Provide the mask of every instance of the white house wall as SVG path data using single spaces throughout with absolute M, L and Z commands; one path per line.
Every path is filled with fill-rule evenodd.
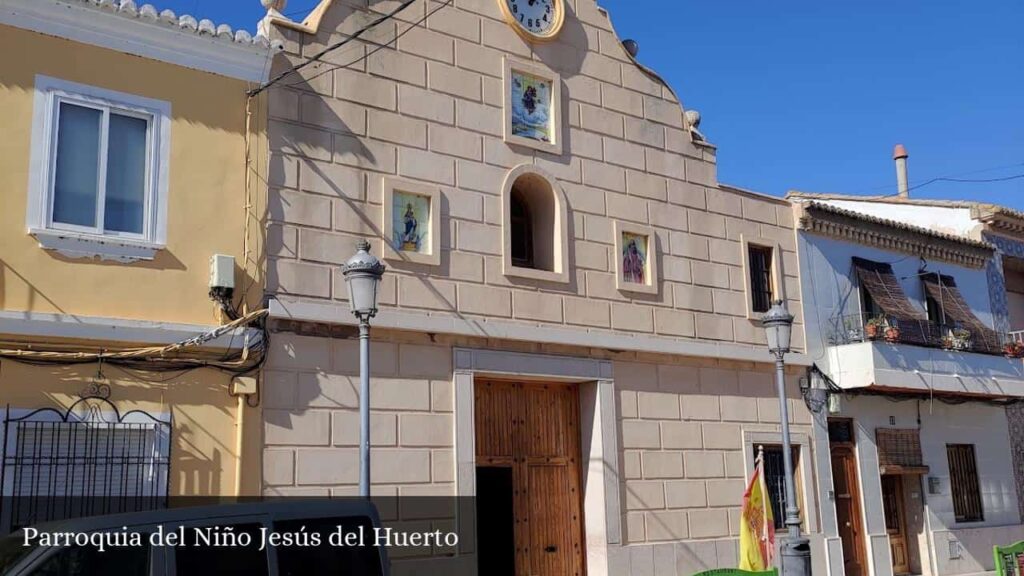
M 921 261 L 913 256 L 800 232 L 798 240 L 801 264 L 803 295 L 805 303 L 805 323 L 809 356 L 816 362 L 828 361 L 823 350 L 828 344 L 831 319 L 838 314 L 850 315 L 860 313 L 859 293 L 853 278 L 852 257 L 858 257 L 891 264 L 909 300 L 923 312 L 926 308 L 920 272 Z M 973 269 L 935 261 L 928 261 L 926 272 L 936 272 L 954 277 L 962 295 L 980 321 L 989 326 L 993 326 L 993 316 L 988 294 L 988 282 L 985 269 Z
M 875 432 L 879 428 L 917 428 L 919 408 L 923 460 L 930 469 L 929 477 L 937 478 L 939 485 L 937 494 L 928 494 L 927 477 L 923 477 L 921 490 L 926 506 L 925 530 L 931 533 L 932 553 L 922 550 L 921 559 L 925 572 L 941 576 L 972 573 L 993 569 L 992 545 L 1007 544 L 1024 539 L 1024 529 L 1020 520 L 1005 412 L 1003 408 L 974 403 L 949 405 L 936 401 L 915 401 L 895 402 L 879 397 L 848 397 L 843 399 L 841 416 L 854 418 L 856 429 L 856 448 L 860 474 L 861 500 L 869 548 L 876 576 L 891 574 L 891 570 L 882 501 Z M 955 522 L 950 486 L 946 444 L 974 444 L 985 521 L 960 524 Z M 961 559 L 950 559 L 950 541 L 959 542 Z M 908 534 L 909 545 L 914 546 L 915 535 Z M 909 523 L 917 523 L 916 519 L 908 518 Z

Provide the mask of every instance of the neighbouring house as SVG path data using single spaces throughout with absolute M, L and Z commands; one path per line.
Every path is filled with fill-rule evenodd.
M 1024 214 L 1000 206 L 910 198 L 906 174 L 906 151 L 898 146 L 896 156 L 901 194 L 881 198 L 793 192 L 787 197 L 795 203 L 805 317 L 814 386 L 830 388 L 829 413 L 816 421 L 815 440 L 823 527 L 832 574 L 863 575 L 916 574 L 939 575 L 972 574 L 994 569 L 992 546 L 1024 540 L 1021 510 L 1024 493 L 1024 420 L 1019 402 L 1024 398 L 1024 368 L 1020 310 L 1024 248 Z
M 780 526 L 782 495 L 780 412 L 760 316 L 778 298 L 797 316 L 788 401 L 795 432 L 799 506 L 818 561 L 825 559 L 811 441 L 812 419 L 797 387 L 806 366 L 796 236 L 789 202 L 718 183 L 715 148 L 696 130 L 700 115 L 683 109 L 671 87 L 636 59 L 635 44 L 620 41 L 607 14 L 593 0 L 534 2 L 483 0 L 402 3 L 323 0 L 302 23 L 284 17 L 284 2 L 274 1 L 261 27 L 285 48 L 273 63 L 269 92 L 270 200 L 268 287 L 272 337 L 263 393 L 263 492 L 268 495 L 354 495 L 359 475 L 359 346 L 341 267 L 364 237 L 388 267 L 379 291 L 381 310 L 371 324 L 372 491 L 377 496 L 473 496 L 488 509 L 488 530 L 476 534 L 480 545 L 440 551 L 444 559 L 396 559 L 396 574 L 446 560 L 490 575 L 514 565 L 518 573 L 569 574 L 683 574 L 736 565 L 741 500 L 758 445 L 766 447 L 770 490 Z
M 0 372 L 0 532 L 54 518 L 163 506 L 174 496 L 233 496 L 240 491 L 259 492 L 259 442 L 243 439 L 243 411 L 253 412 L 245 424 L 245 438 L 258 439 L 259 413 L 246 405 L 254 381 L 243 376 L 257 368 L 264 348 L 259 310 L 263 293 L 263 213 L 266 202 L 258 181 L 266 173 L 265 104 L 257 99 L 247 120 L 247 90 L 265 81 L 273 49 L 266 38 L 131 2 L 60 0 L 4 0 L 0 10 L 0 127 Z

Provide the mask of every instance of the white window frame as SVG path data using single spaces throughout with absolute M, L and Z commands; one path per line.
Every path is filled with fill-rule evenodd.
M 166 246 L 169 177 L 171 104 L 167 102 L 44 76 L 36 75 L 35 88 L 27 228 L 43 247 L 71 257 L 93 257 L 121 261 L 152 260 L 157 252 Z M 99 110 L 103 113 L 104 122 L 101 128 L 101 142 L 96 226 L 90 227 L 52 222 L 54 195 L 58 117 L 61 102 Z M 110 112 L 148 120 L 146 190 L 144 200 L 143 234 L 109 231 L 102 229 L 105 203 L 106 135 Z

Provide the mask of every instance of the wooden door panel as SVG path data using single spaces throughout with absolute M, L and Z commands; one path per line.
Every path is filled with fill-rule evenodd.
M 525 429 L 528 440 L 524 443 L 521 455 L 528 458 L 563 458 L 570 454 L 570 443 L 566 440 L 572 426 L 570 420 L 571 406 L 569 394 L 560 386 L 538 385 L 525 385 L 523 399 L 525 403 Z
M 477 467 L 508 466 L 512 471 L 514 511 L 515 571 L 516 576 L 582 576 L 584 571 L 577 387 L 573 385 L 490 381 L 478 381 L 476 385 L 475 425 Z
M 526 523 L 527 527 L 528 541 L 526 545 L 531 569 L 531 576 L 561 576 L 572 573 L 569 571 L 571 550 L 568 521 L 571 514 L 568 503 L 569 499 L 568 470 L 565 466 L 541 466 L 528 466 L 528 515 Z
M 905 513 L 902 490 L 902 478 L 894 475 L 883 475 L 881 480 L 884 517 L 890 545 L 894 574 L 905 574 L 910 572 L 910 564 L 905 526 Z
M 515 383 L 485 381 L 477 383 L 475 390 L 475 424 L 476 454 L 479 463 L 495 465 L 510 465 L 513 457 L 513 429 L 516 424 Z
M 864 562 L 864 545 L 860 519 L 860 498 L 855 459 L 851 448 L 838 447 L 831 450 L 833 482 L 838 529 L 842 544 L 844 559 L 844 576 L 866 576 Z

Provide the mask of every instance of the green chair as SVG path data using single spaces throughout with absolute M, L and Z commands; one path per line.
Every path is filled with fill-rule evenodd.
M 749 572 L 745 570 L 740 570 L 736 568 L 720 568 L 699 573 L 692 576 L 778 576 L 778 569 L 773 568 L 764 572 Z
M 994 547 L 994 555 L 995 567 L 997 576 L 1024 576 L 1024 541 L 1008 546 L 1003 547 L 997 546 Z

